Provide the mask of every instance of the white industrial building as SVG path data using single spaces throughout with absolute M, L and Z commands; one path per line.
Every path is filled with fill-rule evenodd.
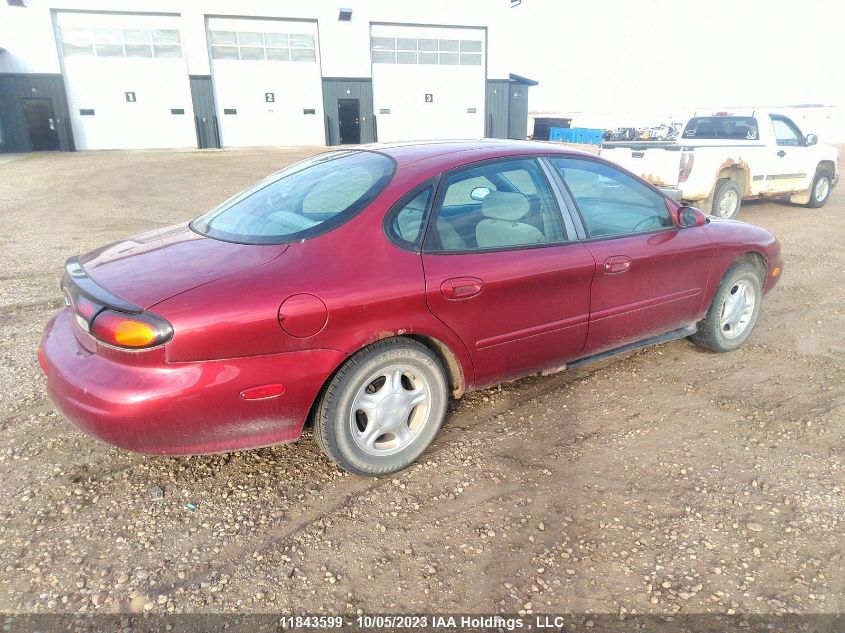
M 526 138 L 528 86 L 537 83 L 511 73 L 507 52 L 510 0 L 143 0 L 0 0 L 0 152 L 58 149 L 166 148 L 352 144 L 376 141 L 495 137 Z

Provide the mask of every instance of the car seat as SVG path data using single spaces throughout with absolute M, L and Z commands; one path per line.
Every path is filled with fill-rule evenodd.
M 700 137 L 716 137 L 716 127 L 710 120 L 705 119 L 698 122 L 695 129 L 695 136 Z
M 423 222 L 424 208 L 405 207 L 397 218 L 398 231 L 402 239 L 413 242 L 418 238 Z M 439 217 L 436 222 L 436 228 L 441 248 L 448 251 L 468 249 L 466 243 L 460 235 L 451 225 L 448 221 Z
M 529 200 L 522 193 L 493 191 L 484 198 L 482 204 L 482 212 L 484 219 L 479 222 L 476 228 L 476 236 L 478 247 L 483 248 L 523 245 L 543 243 L 545 239 L 543 233 L 531 224 L 521 222 L 529 212 L 530 208 Z

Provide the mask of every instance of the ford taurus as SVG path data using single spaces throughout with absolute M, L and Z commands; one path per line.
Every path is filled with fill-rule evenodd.
M 193 221 L 133 237 L 68 260 L 62 284 L 66 307 L 46 325 L 38 353 L 50 396 L 66 417 L 92 436 L 124 448 L 153 454 L 199 454 L 250 448 L 296 440 L 310 419 L 318 445 L 342 468 L 361 475 L 383 475 L 407 467 L 425 451 L 443 425 L 449 397 L 532 373 L 570 367 L 628 350 L 683 337 L 716 353 L 734 350 L 745 342 L 757 321 L 764 294 L 778 281 L 782 266 L 779 242 L 763 228 L 708 216 L 672 201 L 647 182 L 598 157 L 551 144 L 497 141 L 369 145 L 321 154 L 275 173 Z

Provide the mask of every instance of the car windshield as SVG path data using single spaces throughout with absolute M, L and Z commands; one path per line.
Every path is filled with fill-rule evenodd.
M 722 139 L 747 140 L 759 140 L 757 119 L 750 117 L 728 116 L 712 116 L 710 117 L 695 117 L 689 120 L 682 135 L 684 139 L 701 139 L 705 140 Z
M 191 229 L 204 236 L 232 242 L 251 244 L 278 244 L 308 238 L 335 228 L 367 206 L 385 187 L 394 173 L 394 161 L 385 155 L 368 151 L 340 151 L 321 154 L 267 177 L 190 223 Z

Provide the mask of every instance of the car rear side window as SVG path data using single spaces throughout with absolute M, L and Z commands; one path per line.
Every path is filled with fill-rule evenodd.
M 509 159 L 486 163 L 451 173 L 447 177 L 446 190 L 438 210 L 430 240 L 426 239 L 426 251 L 470 251 L 515 248 L 557 243 L 564 241 L 560 212 L 543 173 L 534 159 Z
M 643 183 L 609 165 L 598 161 L 570 158 L 551 158 L 551 163 L 563 179 L 576 203 L 590 238 L 605 237 L 654 231 L 675 226 L 663 197 Z
M 386 223 L 386 229 L 391 241 L 403 248 L 419 251 L 418 246 L 422 239 L 426 218 L 426 212 L 434 191 L 434 184 L 427 186 L 403 201 L 389 213 Z
M 322 154 L 296 164 L 257 183 L 191 223 L 192 230 L 208 237 L 245 244 L 277 244 L 303 239 L 324 233 L 342 224 L 368 205 L 386 186 L 392 177 L 395 169 L 393 160 L 382 154 L 365 151 L 342 151 Z

